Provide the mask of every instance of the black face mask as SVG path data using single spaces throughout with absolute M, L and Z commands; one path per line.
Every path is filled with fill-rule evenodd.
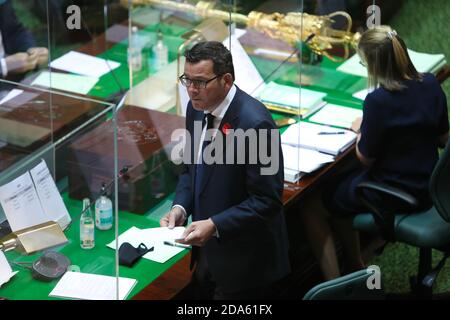
M 148 252 L 154 251 L 154 247 L 148 248 L 146 247 L 144 243 L 142 243 L 136 248 L 133 247 L 130 243 L 126 242 L 120 246 L 119 251 L 119 264 L 124 266 L 131 267 L 144 255 Z

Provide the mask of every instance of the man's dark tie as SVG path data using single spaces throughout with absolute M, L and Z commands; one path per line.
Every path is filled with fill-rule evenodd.
M 207 139 L 204 139 L 201 150 L 200 163 L 195 165 L 196 171 L 195 178 L 194 203 L 194 217 L 200 220 L 199 204 L 199 199 L 200 189 L 202 182 L 205 163 L 204 165 L 203 154 L 204 150 L 211 141 L 204 141 Z M 215 117 L 210 113 L 204 115 L 202 128 L 204 127 L 207 122 L 207 130 L 213 128 L 214 120 Z
M 193 215 L 194 221 L 205 219 L 201 215 L 199 203 L 199 198 L 202 181 L 204 170 L 203 152 L 206 147 L 211 141 L 206 141 L 204 140 L 202 144 L 200 162 L 195 165 L 194 190 L 194 213 Z M 204 116 L 202 124 L 202 128 L 204 128 L 207 122 L 207 130 L 213 128 L 214 120 L 215 117 L 210 113 L 204 114 Z M 199 257 L 199 248 L 193 245 L 192 250 L 190 269 L 192 270 L 195 263 Z

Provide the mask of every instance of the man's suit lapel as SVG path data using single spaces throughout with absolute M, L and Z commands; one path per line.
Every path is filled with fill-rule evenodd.
M 223 146 L 220 148 L 216 148 L 212 146 L 216 152 L 215 157 L 216 159 L 220 159 L 224 153 L 225 147 L 225 136 L 223 133 L 225 124 L 229 125 L 232 129 L 236 129 L 236 124 L 239 117 L 239 102 L 240 90 L 238 87 L 234 98 L 224 116 L 218 128 L 217 135 L 222 135 L 223 139 Z M 213 172 L 216 165 L 212 164 L 213 165 L 205 165 L 203 170 L 204 170 L 203 176 L 200 188 L 200 193 L 202 193 L 208 182 Z M 217 143 L 216 141 L 212 141 L 211 144 Z M 223 160 L 225 164 L 225 159 L 223 159 Z

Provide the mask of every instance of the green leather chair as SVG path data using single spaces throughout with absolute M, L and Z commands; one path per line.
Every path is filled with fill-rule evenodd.
M 428 210 L 408 214 L 393 212 L 386 208 L 386 203 L 394 199 L 403 203 L 408 212 L 414 212 L 417 205 L 416 199 L 403 191 L 380 183 L 364 182 L 359 185 L 357 190 L 361 200 L 371 212 L 357 215 L 353 221 L 354 228 L 360 231 L 381 234 L 388 241 L 405 243 L 419 248 L 419 263 L 417 276 L 411 278 L 411 287 L 413 293 L 420 297 L 432 298 L 432 287 L 450 252 L 450 142 L 447 145 L 434 169 L 430 180 L 429 189 L 434 206 Z M 377 192 L 385 201 L 383 205 L 372 203 L 365 198 L 363 191 L 371 189 Z M 444 256 L 434 269 L 432 266 L 432 248 L 444 252 Z
M 341 277 L 339 278 L 324 282 L 317 285 L 308 291 L 303 298 L 303 300 L 381 300 L 385 298 L 383 286 L 379 289 L 374 288 L 369 290 L 367 283 L 368 278 L 374 274 L 375 270 L 363 269 Z

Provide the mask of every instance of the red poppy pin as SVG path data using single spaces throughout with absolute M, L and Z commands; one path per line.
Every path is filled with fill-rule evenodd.
M 227 135 L 229 134 L 229 130 L 232 129 L 231 125 L 229 123 L 225 123 L 222 127 L 221 131 L 222 131 L 223 134 Z

